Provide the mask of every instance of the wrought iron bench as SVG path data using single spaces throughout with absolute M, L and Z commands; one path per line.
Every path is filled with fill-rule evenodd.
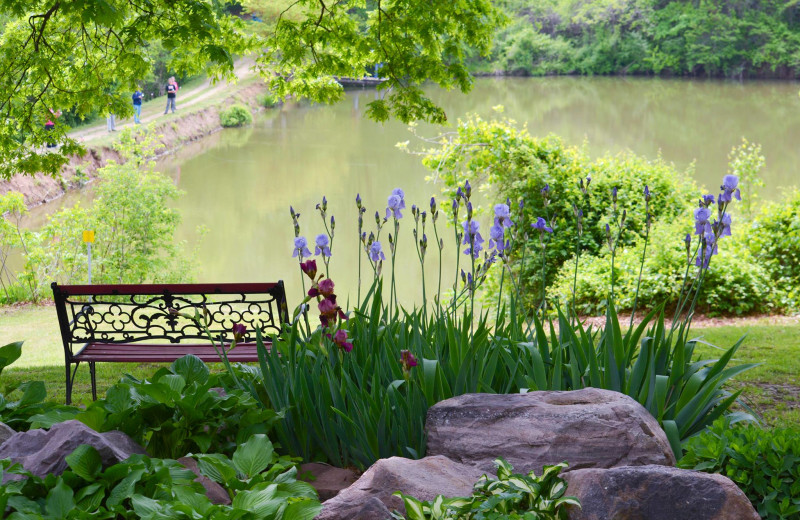
M 187 316 L 194 316 L 197 309 L 204 316 L 212 337 L 228 349 L 233 338 L 232 327 L 238 323 L 245 324 L 247 331 L 234 350 L 225 352 L 231 362 L 258 362 L 254 330 L 260 329 L 268 346 L 267 334 L 280 331 L 281 324 L 289 321 L 283 281 L 274 283 L 111 285 L 59 285 L 54 282 L 52 288 L 65 354 L 66 382 L 66 403 L 70 404 L 75 375 L 81 362 L 88 362 L 91 380 L 92 398 L 97 400 L 95 362 L 171 362 L 187 354 L 193 354 L 207 362 L 220 361 L 218 352 L 210 342 L 202 326 Z

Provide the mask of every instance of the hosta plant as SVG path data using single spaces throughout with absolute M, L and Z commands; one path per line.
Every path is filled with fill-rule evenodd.
M 422 501 L 399 492 L 393 494 L 403 500 L 406 511 L 405 517 L 395 512 L 392 517 L 399 520 L 487 520 L 491 519 L 550 520 L 567 519 L 567 506 L 581 507 L 577 497 L 565 496 L 567 484 L 558 474 L 567 467 L 566 463 L 549 466 L 544 466 L 542 475 L 537 477 L 533 471 L 526 475 L 513 473 L 513 467 L 501 457 L 494 461 L 497 468 L 497 479 L 484 474 L 475 485 L 471 497 L 446 498 L 440 495 L 431 501 Z

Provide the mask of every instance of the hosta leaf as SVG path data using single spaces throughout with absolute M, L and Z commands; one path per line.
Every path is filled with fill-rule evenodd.
M 233 463 L 238 471 L 250 478 L 262 472 L 271 463 L 274 453 L 273 446 L 270 440 L 264 434 L 257 434 L 250 437 L 248 441 L 237 448 L 232 457 Z

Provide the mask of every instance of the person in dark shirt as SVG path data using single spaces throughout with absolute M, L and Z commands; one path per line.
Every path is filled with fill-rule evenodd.
M 164 114 L 167 114 L 171 107 L 172 113 L 176 112 L 176 94 L 178 90 L 178 85 L 174 77 L 170 77 L 166 88 L 167 96 L 167 105 Z
M 141 113 L 143 94 L 138 88 L 132 95 L 132 99 L 134 111 L 134 124 L 141 124 Z

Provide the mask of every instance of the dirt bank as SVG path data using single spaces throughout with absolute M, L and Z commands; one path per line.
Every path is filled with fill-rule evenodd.
M 32 207 L 52 201 L 62 196 L 67 191 L 81 186 L 96 176 L 96 171 L 110 160 L 120 161 L 119 153 L 109 145 L 100 146 L 89 143 L 87 147 L 87 153 L 82 157 L 73 156 L 67 165 L 63 168 L 59 177 L 51 177 L 40 174 L 33 176 L 18 175 L 7 181 L 0 182 L 0 193 L 15 191 L 23 193 L 28 207 Z M 219 112 L 234 103 L 240 103 L 250 107 L 253 113 L 263 110 L 257 100 L 258 96 L 266 92 L 266 88 L 262 83 L 245 87 L 216 105 L 166 118 L 156 123 L 156 131 L 162 136 L 161 141 L 165 147 L 162 155 L 170 153 L 187 143 L 221 130 Z

